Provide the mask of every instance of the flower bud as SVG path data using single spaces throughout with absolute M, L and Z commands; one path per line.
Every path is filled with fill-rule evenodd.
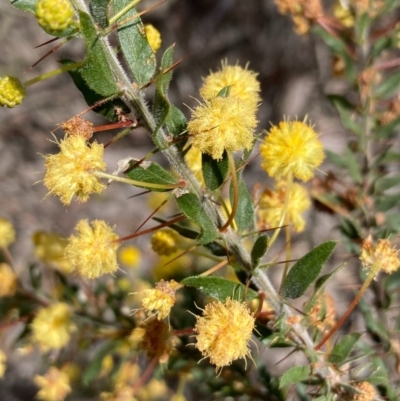
M 25 88 L 21 82 L 18 78 L 9 76 L 4 77 L 0 78 L 0 106 L 5 107 L 12 108 L 21 103 L 25 97 L 26 93 Z

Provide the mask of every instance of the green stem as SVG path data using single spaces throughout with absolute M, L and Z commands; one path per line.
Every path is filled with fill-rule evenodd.
M 110 180 L 128 184 L 141 187 L 147 188 L 160 189 L 171 190 L 177 188 L 182 188 L 186 185 L 183 181 L 176 184 L 161 184 L 145 182 L 134 180 L 127 178 L 117 176 L 99 171 L 94 171 L 92 174 L 100 178 L 105 178 Z
M 109 19 L 109 25 L 111 25 L 113 24 L 120 18 L 124 15 L 130 10 L 138 4 L 141 0 L 135 0 L 133 1 Z
M 44 74 L 25 82 L 24 85 L 26 87 L 49 78 L 59 75 L 65 72 L 79 68 L 84 64 L 84 61 L 80 61 L 60 68 Z

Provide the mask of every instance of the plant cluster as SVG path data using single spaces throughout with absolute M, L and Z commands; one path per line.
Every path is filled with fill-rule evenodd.
M 272 400 L 365 401 L 398 399 L 398 330 L 400 319 L 392 312 L 397 304 L 400 260 L 395 239 L 400 230 L 398 153 L 395 149 L 397 129 L 400 124 L 398 55 L 399 33 L 399 0 L 337 1 L 329 11 L 317 0 L 274 0 L 279 12 L 291 16 L 297 34 L 320 36 L 332 54 L 332 70 L 346 85 L 347 95 L 328 94 L 350 136 L 344 155 L 324 150 L 318 129 L 305 119 L 287 116 L 279 123 L 258 133 L 257 111 L 262 105 L 260 82 L 250 67 L 223 61 L 220 68 L 204 78 L 198 101 L 189 118 L 169 100 L 168 91 L 175 67 L 173 45 L 156 57 L 162 37 L 153 25 L 143 25 L 136 0 L 92 0 L 88 6 L 83 0 L 17 0 L 11 4 L 34 15 L 42 29 L 65 43 L 81 38 L 87 47 L 84 60 L 61 60 L 62 68 L 25 82 L 10 76 L 0 78 L 0 105 L 10 108 L 20 104 L 36 82 L 67 72 L 90 108 L 60 125 L 65 135 L 56 140 L 60 152 L 44 156 L 43 185 L 67 207 L 72 202 L 88 202 L 112 186 L 129 185 L 142 189 L 155 205 L 153 214 L 133 233 L 124 233 L 105 220 L 79 220 L 70 238 L 38 231 L 32 239 L 39 264 L 31 266 L 29 278 L 17 274 L 10 247 L 17 238 L 11 221 L 0 217 L 0 334 L 19 324 L 24 328 L 14 345 L 28 352 L 38 348 L 43 357 L 44 373 L 35 377 L 38 401 L 63 401 L 84 394 L 108 401 L 211 399 Z M 336 217 L 347 262 L 357 267 L 361 284 L 346 312 L 337 317 L 336 304 L 325 288 L 348 263 L 322 270 L 339 241 L 330 240 L 317 245 L 298 260 L 291 259 L 293 238 L 309 228 L 304 214 L 312 205 Z M 118 171 L 111 174 L 104 160 L 105 149 L 141 127 L 147 130 L 155 149 L 138 160 L 121 160 Z M 149 234 L 152 248 L 160 257 L 160 266 L 153 267 L 157 281 L 150 284 L 134 269 L 126 276 L 120 266 L 138 266 L 141 256 L 134 239 Z M 303 363 L 273 378 L 264 364 L 269 348 L 281 348 L 303 356 Z M 92 138 L 105 127 L 96 127 L 83 117 L 90 110 L 110 120 L 109 128 L 120 130 L 109 144 Z M 243 177 L 249 163 L 259 163 L 272 185 L 249 190 Z M 345 325 L 356 306 L 365 324 L 364 332 L 353 332 Z M 281 265 L 280 285 L 271 284 L 268 268 Z M 0 377 L 6 372 L 8 350 L 0 350 Z M 144 98 L 148 87 L 155 86 L 154 100 L 149 104 Z M 151 158 L 160 152 L 169 164 L 168 169 Z M 43 279 L 48 274 L 52 277 L 50 289 Z M 284 252 L 275 245 L 283 238 Z M 108 40 L 115 33 L 119 44 Z M 197 267 L 188 269 L 188 258 Z M 327 157 L 331 167 L 322 164 Z

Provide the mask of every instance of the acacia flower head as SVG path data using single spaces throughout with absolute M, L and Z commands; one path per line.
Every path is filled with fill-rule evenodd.
M 6 248 L 15 241 L 16 234 L 13 226 L 9 220 L 0 217 L 0 247 L 2 247 Z
M 21 103 L 25 97 L 26 93 L 25 87 L 18 78 L 10 76 L 0 77 L 0 106 L 5 107 L 12 108 Z
M 354 388 L 359 392 L 356 394 L 354 394 L 353 401 L 373 401 L 377 394 L 375 387 L 370 383 L 365 381 L 361 382 L 359 382 L 355 384 L 353 384 Z
M 6 370 L 6 365 L 7 357 L 4 351 L 0 349 L 0 378 L 2 378 L 3 377 Z
M 3 297 L 12 296 L 15 294 L 17 287 L 17 277 L 15 273 L 9 265 L 5 263 L 0 263 L 0 297 Z
M 233 66 L 227 65 L 227 61 L 222 61 L 222 69 L 214 73 L 210 73 L 207 77 L 203 79 L 203 85 L 200 90 L 200 94 L 204 99 L 209 100 L 217 96 L 220 91 L 226 87 L 230 87 L 230 97 L 236 97 L 250 104 L 256 109 L 261 99 L 260 94 L 260 84 L 257 78 L 257 73 L 237 65 Z
M 34 383 L 39 387 L 39 391 L 36 397 L 41 401 L 63 401 L 66 397 L 71 391 L 71 389 L 68 374 L 54 367 L 50 367 L 48 372 L 44 376 L 36 375 L 34 379 Z
M 236 97 L 218 97 L 208 100 L 196 107 L 188 124 L 188 130 L 191 135 L 193 145 L 203 153 L 208 153 L 213 159 L 221 160 L 224 150 L 233 152 L 251 148 L 254 140 L 253 133 L 256 127 L 257 122 L 254 108 L 246 102 Z
M 67 239 L 55 233 L 39 231 L 32 236 L 32 240 L 34 245 L 34 252 L 36 257 L 44 263 L 49 266 L 51 266 L 61 271 L 66 274 L 71 272 L 72 268 L 71 263 L 64 255 L 66 247 L 68 243 Z
M 75 326 L 71 323 L 71 312 L 67 304 L 63 303 L 58 303 L 48 307 L 40 309 L 31 323 L 32 335 L 33 341 L 40 346 L 40 348 L 44 351 L 51 349 L 59 349 L 65 346 L 69 341 L 71 332 L 75 330 Z
M 151 242 L 152 249 L 160 256 L 168 256 L 178 251 L 178 247 L 179 239 L 179 234 L 175 231 L 171 229 L 164 229 L 156 232 L 152 235 Z
M 173 280 L 168 281 L 160 280 L 154 289 L 149 289 L 144 291 L 145 296 L 142 300 L 142 308 L 151 313 L 156 310 L 157 319 L 161 320 L 169 316 L 171 308 L 172 308 L 176 301 L 176 297 L 175 294 L 178 289 L 182 287 L 182 285 Z
M 74 8 L 69 0 L 39 0 L 36 4 L 35 14 L 39 25 L 47 32 L 51 33 L 54 32 L 61 32 L 73 24 Z
M 365 269 L 368 270 L 370 275 L 376 276 L 381 270 L 389 274 L 399 269 L 400 265 L 399 252 L 388 239 L 380 239 L 375 247 L 373 243 L 371 236 L 363 241 L 361 251 L 360 259 Z
M 200 150 L 193 146 L 190 147 L 190 148 L 185 154 L 184 158 L 186 163 L 191 171 L 199 182 L 203 185 L 204 185 L 204 179 L 202 171 L 202 153 Z
M 276 190 L 265 189 L 261 195 L 258 210 L 258 220 L 261 227 L 263 229 L 273 228 L 279 226 L 284 211 L 287 186 L 284 181 L 277 181 Z M 307 190 L 299 184 L 295 183 L 291 187 L 289 197 L 289 202 L 287 208 L 287 214 L 295 232 L 303 232 L 305 225 L 305 221 L 302 215 L 310 206 L 311 202 Z
M 142 257 L 142 255 L 140 249 L 134 246 L 127 246 L 125 247 L 119 251 L 119 260 L 125 265 L 129 267 L 134 268 L 138 267 L 141 261 Z
M 206 305 L 202 316 L 197 317 L 197 322 L 195 328 L 197 342 L 196 346 L 205 358 L 210 358 L 210 362 L 219 370 L 224 366 L 230 365 L 234 360 L 250 356 L 250 350 L 248 346 L 255 324 L 255 320 L 250 311 L 245 303 L 227 298 L 225 303 L 217 301 Z
M 324 158 L 324 154 L 322 144 L 312 127 L 303 122 L 295 121 L 286 121 L 272 127 L 260 148 L 262 160 L 261 166 L 271 177 L 284 179 L 293 176 L 303 181 L 307 181 L 313 177 L 314 171 L 322 162 Z
M 50 194 L 58 195 L 61 201 L 66 205 L 70 205 L 73 195 L 77 197 L 78 201 L 83 202 L 87 201 L 91 193 L 100 193 L 106 188 L 93 173 L 95 171 L 103 171 L 107 168 L 103 159 L 104 149 L 103 145 L 96 142 L 90 144 L 81 136 L 69 136 L 59 142 L 60 153 L 53 155 L 45 156 L 45 166 L 46 170 L 43 182 L 48 189 Z
M 90 279 L 96 278 L 104 274 L 114 273 L 118 269 L 117 256 L 117 250 L 120 244 L 117 242 L 118 236 L 108 224 L 100 220 L 94 220 L 91 227 L 87 219 L 79 221 L 75 229 L 78 233 L 78 236 L 71 235 L 69 242 L 65 250 L 65 257 L 69 259 L 74 269 L 81 275 Z
M 144 27 L 148 42 L 154 53 L 156 53 L 159 48 L 161 47 L 162 41 L 160 32 L 151 24 L 145 24 Z

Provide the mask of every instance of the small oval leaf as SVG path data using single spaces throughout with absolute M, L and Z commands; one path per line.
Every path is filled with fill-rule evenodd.
M 281 388 L 289 384 L 300 382 L 305 380 L 309 378 L 311 373 L 311 369 L 310 366 L 294 366 L 286 371 L 282 376 L 280 379 L 279 387 Z
M 216 299 L 221 302 L 225 302 L 226 298 L 229 298 L 241 301 L 248 301 L 257 298 L 258 294 L 253 290 L 245 287 L 243 284 L 218 277 L 210 277 L 193 276 L 184 279 L 180 282 L 186 286 L 194 287 L 198 289 L 203 293 Z
M 219 188 L 224 182 L 226 178 L 229 171 L 229 165 L 228 160 L 227 153 L 225 150 L 221 160 L 216 160 L 209 155 L 205 153 L 202 154 L 202 172 L 205 184 L 207 188 L 213 191 Z
M 82 75 L 89 87 L 97 93 L 103 96 L 110 96 L 118 93 L 118 89 L 111 69 L 108 62 L 106 53 L 103 47 L 102 39 L 98 34 L 96 28 L 93 23 L 90 16 L 84 12 L 80 12 L 80 20 L 81 32 L 84 38 L 86 46 L 86 53 L 85 63 L 81 69 Z
M 192 221 L 201 228 L 201 233 L 197 241 L 201 244 L 207 244 L 213 241 L 219 237 L 219 233 L 216 227 L 204 209 L 203 206 L 197 196 L 191 193 L 187 193 L 181 194 L 177 193 L 176 199 L 178 206 L 185 215 Z
M 258 237 L 253 246 L 251 253 L 251 257 L 253 269 L 254 269 L 260 264 L 261 260 L 265 254 L 268 249 L 269 239 L 268 235 L 264 234 Z
M 321 271 L 323 266 L 333 251 L 338 241 L 328 241 L 323 243 L 315 248 L 296 262 L 289 272 L 283 285 L 282 292 L 282 296 L 292 299 L 300 297 L 317 278 Z
M 124 25 L 119 25 L 117 31 L 123 54 L 132 73 L 138 85 L 142 86 L 148 83 L 152 78 L 156 69 L 156 60 L 155 55 L 147 39 L 142 21 L 139 17 L 127 21 Z M 122 10 L 132 2 L 132 0 L 113 0 L 115 14 Z M 121 17 L 118 21 L 120 23 L 138 14 L 137 13 L 136 9 L 132 8 Z
M 335 364 L 339 364 L 345 362 L 353 348 L 357 342 L 361 335 L 360 333 L 350 333 L 342 338 L 334 347 L 331 352 L 328 358 L 328 361 Z
M 174 177 L 162 167 L 158 164 L 154 162 L 147 162 L 136 165 L 134 161 L 130 163 L 135 167 L 129 167 L 126 176 L 133 180 L 139 181 L 143 182 L 143 186 L 141 185 L 136 185 L 141 187 L 146 188 L 146 183 L 150 183 L 168 185 L 173 185 L 178 183 L 175 177 Z M 153 191 L 160 192 L 166 191 L 168 189 L 162 189 L 148 188 Z
M 238 232 L 240 233 L 247 229 L 253 222 L 254 214 L 254 207 L 253 203 L 252 198 L 240 173 L 238 175 L 238 186 L 239 192 L 238 207 L 234 218 L 238 228 Z M 233 188 L 231 184 L 230 189 L 230 196 L 231 204 L 233 201 Z

